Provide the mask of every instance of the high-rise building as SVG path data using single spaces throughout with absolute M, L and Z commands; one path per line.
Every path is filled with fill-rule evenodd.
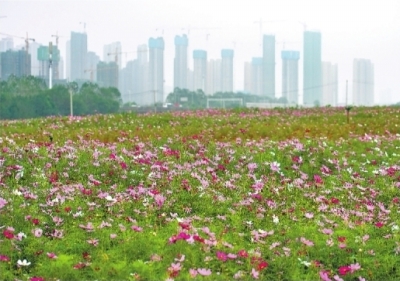
M 264 63 L 263 57 L 254 57 L 253 59 L 252 57 L 251 68 L 251 94 L 260 95 L 260 97 L 263 93 L 263 61 Z
M 97 65 L 97 82 L 100 87 L 113 87 L 118 88 L 118 78 L 119 72 L 118 65 L 114 62 L 104 63 L 106 62 L 99 62 Z
M 5 37 L 7 38 L 2 38 L 0 41 L 0 53 L 2 52 L 6 52 L 8 50 L 12 50 L 14 46 L 13 42 L 13 38 L 11 37 Z M 1 55 L 0 58 L 0 78 L 2 77 L 1 74 Z
M 84 72 L 85 72 L 85 79 L 90 81 L 94 83 L 95 82 L 97 81 L 97 66 L 100 61 L 100 58 L 95 52 L 89 51 L 87 54 L 86 64 Z
M 322 105 L 327 106 L 325 105 L 337 106 L 338 100 L 338 68 L 337 64 L 333 64 L 329 62 L 322 62 L 322 97 L 323 95 L 322 101 Z
M 162 37 L 156 38 L 150 38 L 148 43 L 149 49 L 149 90 L 152 93 L 145 95 L 145 104 L 163 103 L 164 99 L 164 41 Z
M 65 60 L 66 67 L 66 71 L 65 76 L 67 80 L 68 81 L 72 81 L 71 78 L 71 44 L 70 40 L 67 40 L 66 43 L 66 62 Z
M 148 53 L 148 49 L 146 44 L 142 44 L 137 47 L 137 58 L 133 62 L 133 67 L 132 80 L 128 81 L 129 85 L 128 91 L 127 101 L 132 101 L 139 105 L 146 105 L 146 98 L 147 100 L 147 106 L 153 102 L 154 102 L 150 95 L 154 93 L 149 91 L 149 74 Z M 127 66 L 128 69 L 128 63 Z
M 303 35 L 304 46 L 303 57 L 303 105 L 314 106 L 322 104 L 322 73 L 321 69 L 322 65 L 321 58 L 321 33 L 314 31 L 305 31 Z
M 8 50 L 12 50 L 14 48 L 13 39 L 12 37 L 5 37 L 0 40 L 0 52 L 6 52 Z
M 103 61 L 107 63 L 112 62 L 116 62 L 120 70 L 122 67 L 122 47 L 120 42 L 114 42 L 103 46 Z
M 187 87 L 187 80 L 188 58 L 187 60 L 188 54 L 188 39 L 186 35 L 185 34 L 181 36 L 177 35 L 174 40 L 175 46 L 174 70 L 174 88 L 186 89 Z
M 204 50 L 194 50 L 193 53 L 194 66 L 193 69 L 193 90 L 196 91 L 200 89 L 204 92 L 205 92 L 207 83 L 207 52 Z
M 276 97 L 275 96 L 275 44 L 276 44 L 274 35 L 264 35 L 263 38 L 263 77 L 262 81 L 263 85 L 263 89 L 262 91 L 264 96 L 272 98 Z
M 296 51 L 288 50 L 281 51 L 282 65 L 282 97 L 286 98 L 287 102 L 290 104 L 299 104 L 299 98 L 298 100 L 299 94 L 298 67 L 298 63 L 300 56 L 300 52 Z
M 17 51 L 8 50 L 5 52 L 0 53 L 1 69 L 1 76 L 2 80 L 7 80 L 9 76 L 14 75 L 18 77 L 26 76 L 31 75 L 31 59 L 30 55 L 25 50 L 21 50 Z
M 222 91 L 222 61 L 221 59 L 213 60 L 213 59 L 208 62 L 207 67 L 207 81 L 206 94 L 208 95 L 212 95 L 218 92 Z
M 252 78 L 251 71 L 251 62 L 245 62 L 244 65 L 244 92 L 247 93 L 251 93 L 252 82 L 251 76 Z
M 372 106 L 374 102 L 374 67 L 371 61 L 367 59 L 354 59 L 353 64 L 353 104 L 359 106 Z
M 221 63 L 221 91 L 224 92 L 233 92 L 233 64 L 234 50 L 230 49 L 222 49 L 221 52 L 221 58 L 222 56 Z
M 38 76 L 48 81 L 49 77 L 50 69 L 50 52 L 51 54 L 51 63 L 52 77 L 52 81 L 55 81 L 59 79 L 58 67 L 60 60 L 60 51 L 57 46 L 50 45 L 46 46 L 40 46 L 39 44 L 31 48 L 28 49 L 32 50 L 36 50 L 34 54 L 32 51 L 32 55 L 35 55 L 37 63 L 36 70 L 33 75 Z M 35 60 L 31 60 L 32 62 Z M 31 68 L 34 69 L 34 67 Z
M 85 80 L 85 70 L 87 63 L 86 64 L 87 58 L 87 34 L 85 33 L 71 32 L 70 47 L 70 80 L 73 81 L 81 80 Z

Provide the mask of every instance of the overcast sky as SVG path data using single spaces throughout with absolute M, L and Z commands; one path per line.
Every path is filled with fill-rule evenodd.
M 338 64 L 339 80 L 339 101 L 344 102 L 345 98 L 346 80 L 349 80 L 349 91 L 351 100 L 353 58 L 371 59 L 375 68 L 375 101 L 400 102 L 400 0 L 223 0 L 117 0 L 64 0 L 38 1 L 0 0 L 0 32 L 22 37 L 26 37 L 26 32 L 39 43 L 46 44 L 52 40 L 55 44 L 55 38 L 50 36 L 58 32 L 61 53 L 65 60 L 65 45 L 70 36 L 71 31 L 83 31 L 85 21 L 88 38 L 88 50 L 96 52 L 102 60 L 104 45 L 117 41 L 121 42 L 123 52 L 132 52 L 123 57 L 123 64 L 137 57 L 134 52 L 139 44 L 147 44 L 149 37 L 163 36 L 165 43 L 165 82 L 167 90 L 173 89 L 174 36 L 185 33 L 189 36 L 189 68 L 193 69 L 192 49 L 207 49 L 209 59 L 220 59 L 220 50 L 224 48 L 233 48 L 235 52 L 234 64 L 235 90 L 243 90 L 244 70 L 244 62 L 261 55 L 261 34 L 275 34 L 277 43 L 276 48 L 276 85 L 277 95 L 281 96 L 281 65 L 280 52 L 283 48 L 299 51 L 302 58 L 302 34 L 304 29 L 321 31 L 322 37 L 322 60 Z M 302 60 L 299 61 L 300 85 L 302 89 Z M 23 39 L 14 38 L 14 45 L 24 44 Z M 0 33 L 0 38 L 6 37 Z M 264 23 L 259 24 L 260 18 Z

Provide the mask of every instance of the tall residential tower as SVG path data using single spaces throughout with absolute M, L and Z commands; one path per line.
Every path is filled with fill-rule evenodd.
M 374 67 L 371 61 L 367 59 L 354 59 L 353 64 L 353 104 L 360 106 L 372 106 L 374 102 Z
M 88 50 L 87 49 L 87 34 L 85 33 L 71 32 L 71 36 L 69 49 L 70 61 L 69 60 L 70 66 L 69 68 L 70 72 L 70 80 L 73 81 L 86 79 L 85 78 L 86 59 Z
M 186 35 L 181 36 L 177 35 L 174 40 L 175 46 L 174 70 L 174 88 L 188 89 L 187 83 L 188 81 L 187 73 L 188 69 L 188 58 L 187 60 L 188 52 L 188 39 Z
M 281 51 L 282 65 L 282 97 L 286 98 L 289 104 L 299 104 L 299 98 L 298 67 L 298 63 L 300 56 L 300 52 L 296 51 L 286 50 Z
M 321 54 L 321 33 L 313 31 L 305 31 L 303 35 L 304 47 L 303 56 L 303 104 L 307 106 L 314 106 L 322 104 L 322 87 Z
M 148 42 L 149 52 L 149 93 L 144 96 L 144 104 L 163 103 L 164 99 L 164 40 L 161 36 L 157 38 L 150 38 Z
M 263 78 L 262 80 L 263 88 L 262 90 L 263 96 L 273 98 L 275 97 L 275 35 L 264 35 L 263 38 L 263 67 L 262 65 L 263 71 Z
M 222 77 L 221 84 L 221 91 L 224 92 L 233 92 L 233 64 L 234 50 L 230 49 L 222 49 L 221 52 L 221 58 L 222 56 L 221 65 L 221 79 Z

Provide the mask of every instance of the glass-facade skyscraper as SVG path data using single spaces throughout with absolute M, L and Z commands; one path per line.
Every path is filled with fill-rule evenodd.
M 263 38 L 263 77 L 262 81 L 263 87 L 263 96 L 274 98 L 275 96 L 275 40 L 275 35 L 264 35 Z
M 161 36 L 157 38 L 150 38 L 148 42 L 149 52 L 149 94 L 144 96 L 144 104 L 163 103 L 164 99 L 164 40 Z
M 321 33 L 314 31 L 305 31 L 303 35 L 304 48 L 303 55 L 303 104 L 307 106 L 311 106 L 320 105 L 322 102 L 322 75 L 321 46 Z
M 230 49 L 222 49 L 221 52 L 221 58 L 222 56 L 221 65 L 221 79 L 222 77 L 221 90 L 223 92 L 233 92 L 233 64 L 234 50 Z
M 374 67 L 371 61 L 367 59 L 354 59 L 353 64 L 353 104 L 360 106 L 372 106 L 374 102 Z
M 281 51 L 282 65 L 282 96 L 286 98 L 289 104 L 298 104 L 299 102 L 298 98 L 299 94 L 298 83 L 298 62 L 300 58 L 300 52 L 296 51 L 286 50 Z
M 85 33 L 71 32 L 70 47 L 70 80 L 72 81 L 81 80 L 85 79 L 85 74 L 87 51 L 88 53 L 87 44 L 87 34 Z
M 207 52 L 204 50 L 194 50 L 193 53 L 193 90 L 196 91 L 200 89 L 201 89 L 204 93 L 206 89 L 207 69 Z
M 188 76 L 187 78 L 188 66 L 188 39 L 185 34 L 181 36 L 177 35 L 174 40 L 175 46 L 174 70 L 174 88 L 179 87 L 177 88 L 185 89 L 187 88 Z

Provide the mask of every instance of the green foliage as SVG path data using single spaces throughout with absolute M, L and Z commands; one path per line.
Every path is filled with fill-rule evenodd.
M 23 119 L 58 115 L 65 116 L 70 115 L 70 95 L 72 92 L 73 100 L 74 115 L 85 115 L 101 113 L 113 113 L 118 112 L 120 105 L 120 94 L 117 88 L 104 88 L 92 83 L 85 83 L 79 88 L 77 83 L 73 82 L 66 85 L 56 85 L 51 89 L 47 89 L 46 83 L 41 79 L 33 76 L 23 77 L 10 76 L 8 80 L 0 82 L 0 119 Z

